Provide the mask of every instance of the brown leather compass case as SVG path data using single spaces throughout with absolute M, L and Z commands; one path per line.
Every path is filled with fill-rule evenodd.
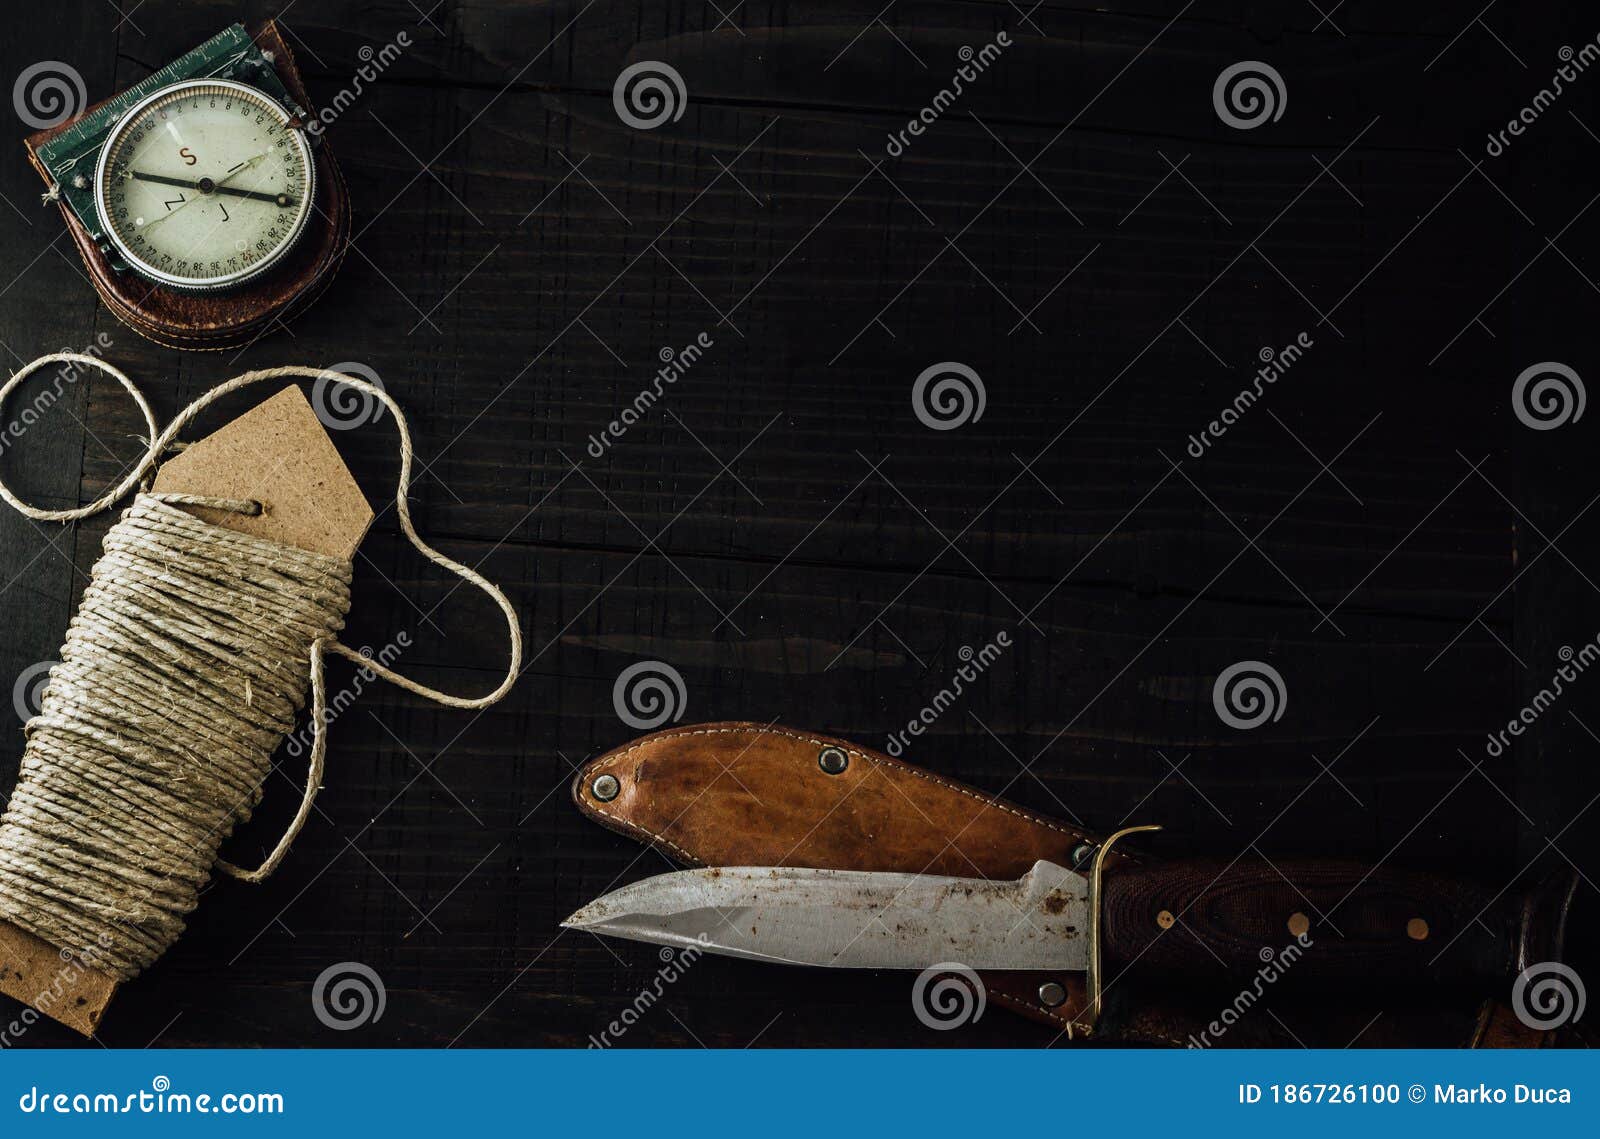
M 919 873 L 997 879 L 1022 877 L 1038 859 L 1086 869 L 1099 837 L 847 740 L 777 726 L 734 722 L 660 730 L 596 758 L 579 770 L 572 796 L 585 815 L 612 829 L 642 840 L 689 866 L 768 865 Z M 1504 1040 L 1486 1031 L 1476 1003 L 1416 1018 L 1354 1000 L 1291 1032 L 1298 1038 L 1346 1044 L 1359 1031 L 1365 1045 L 1537 1044 L 1538 1040 L 1507 1015 L 1492 1019 L 1509 1033 Z M 1107 1042 L 1180 1046 L 1203 1036 L 1206 1024 L 1217 1013 L 1215 992 L 1192 1002 L 1170 992 L 1135 992 L 1118 985 L 1094 1027 L 1094 1039 Z M 982 976 L 989 1000 L 1078 1037 L 1089 997 L 1083 973 L 986 972 Z M 1293 1044 L 1271 1017 L 1247 1018 L 1228 1034 L 1228 1046 Z M 1153 864 L 1128 841 L 1105 853 L 1106 877 Z M 603 801 L 594 794 L 595 780 L 606 773 L 618 780 L 615 796 Z M 847 757 L 841 771 L 837 755 L 822 757 L 833 748 Z
M 117 272 L 64 200 L 57 204 L 97 291 L 115 317 L 141 335 L 167 347 L 195 350 L 222 350 L 248 343 L 305 308 L 333 277 L 347 249 L 350 231 L 348 191 L 324 133 L 313 150 L 316 171 L 317 197 L 309 229 L 281 263 L 261 277 L 231 291 L 203 294 L 174 290 L 149 281 L 130 271 Z M 271 53 L 279 78 L 301 106 L 311 105 L 293 56 L 274 23 L 269 21 L 251 35 L 260 48 Z M 38 148 L 77 121 L 81 116 L 27 137 L 25 144 L 30 162 L 49 186 L 53 180 L 38 156 Z M 103 103 L 84 111 L 90 114 Z

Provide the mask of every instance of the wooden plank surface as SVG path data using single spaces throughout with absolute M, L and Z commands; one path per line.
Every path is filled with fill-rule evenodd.
M 164 416 L 237 370 L 286 362 L 370 367 L 407 410 L 423 464 L 413 509 L 424 535 L 505 586 L 521 612 L 530 663 L 511 698 L 481 715 L 444 711 L 376 683 L 336 723 L 320 809 L 279 875 L 260 889 L 217 884 L 175 951 L 120 995 L 99 1036 L 107 1044 L 583 1045 L 653 980 L 654 950 L 558 933 L 559 920 L 606 887 L 668 868 L 662 858 L 580 820 L 566 797 L 573 764 L 635 734 L 614 711 L 613 684 L 629 664 L 661 659 L 685 678 L 685 719 L 775 719 L 881 745 L 947 681 L 961 655 L 1006 629 L 1017 644 L 908 758 L 1098 829 L 1160 821 L 1165 850 L 1386 858 L 1508 881 L 1534 855 L 1593 866 L 1590 680 L 1507 755 L 1486 757 L 1483 743 L 1549 679 L 1559 649 L 1597 634 L 1592 420 L 1534 433 L 1511 415 L 1510 383 L 1529 364 L 1552 358 L 1592 372 L 1595 93 L 1581 84 L 1502 158 L 1485 156 L 1485 133 L 1525 105 L 1562 46 L 1593 35 L 1581 12 L 1551 3 L 1462 32 L 1465 14 L 1410 15 L 1377 3 L 1342 4 L 1330 27 L 1311 5 L 907 3 L 737 6 L 584 2 L 462 5 L 447 1 L 423 15 L 408 3 L 295 5 L 283 18 L 314 97 L 330 105 L 364 57 L 404 32 L 413 44 L 329 129 L 356 208 L 356 245 L 334 287 L 304 318 L 237 354 L 178 354 L 138 340 L 99 308 L 20 154 L 0 168 L 5 275 L 0 334 L 13 364 L 103 334 Z M 623 1040 L 627 1045 L 1041 1044 L 1053 1034 L 993 1013 L 961 1033 L 930 1033 L 910 1013 L 906 978 L 827 975 L 703 960 Z M 397 471 L 388 416 L 337 439 L 380 515 L 360 557 L 349 641 L 378 649 L 406 633 L 401 669 L 464 692 L 492 687 L 503 638 L 495 611 L 413 554 L 383 504 Z M 42 58 L 70 61 L 95 99 L 137 79 L 239 15 L 235 4 L 146 2 L 121 20 L 109 4 L 55 5 L 16 27 L 3 49 L 7 76 Z M 0 680 L 52 658 L 109 519 L 53 530 L 0 511 Z M 115 385 L 88 379 L 2 456 L 6 474 L 42 502 L 86 501 L 137 452 L 138 419 Z M 1252 733 L 1229 729 L 1212 709 L 1213 679 L 1245 659 L 1268 660 L 1286 679 L 1284 717 Z M 1218 121 L 1211 84 L 1231 62 L 1269 60 L 1288 85 L 1284 117 L 1251 132 Z M 311 990 L 324 969 L 352 960 L 376 970 L 389 996 L 380 1022 L 336 1033 L 313 1016 Z M 682 118 L 647 132 L 618 119 L 611 86 L 624 67 L 647 59 L 675 67 L 689 93 Z M 986 386 L 982 419 L 940 433 L 913 414 L 912 382 L 942 360 L 970 365 Z M 886 142 L 948 82 L 960 56 L 1006 31 L 1014 43 L 926 133 L 891 158 Z M 1185 450 L 1274 351 L 1306 335 L 1305 355 L 1202 459 Z M 712 345 L 642 420 L 596 458 L 588 442 L 650 383 L 661 357 L 705 337 Z M 265 808 L 233 846 L 247 860 L 292 811 L 301 760 L 284 754 Z M 66 1041 L 41 1025 L 28 1043 Z

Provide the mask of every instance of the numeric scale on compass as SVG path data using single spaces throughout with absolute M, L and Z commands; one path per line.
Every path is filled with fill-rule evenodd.
M 298 238 L 310 217 L 315 176 L 309 144 L 285 110 L 246 84 L 217 80 L 192 80 L 159 90 L 130 110 L 115 127 L 101 150 L 94 178 L 94 200 L 106 251 L 143 276 L 175 288 L 208 291 L 227 288 L 261 274 L 283 257 Z
M 304 115 L 278 77 L 270 61 L 240 25 L 235 25 L 87 114 L 39 149 L 40 158 L 57 182 L 49 196 L 60 194 L 114 264 L 176 288 L 210 289 L 241 283 L 280 257 L 302 230 L 309 212 L 312 170 L 309 141 L 290 124 Z M 218 229 L 235 221 L 224 200 L 237 176 L 272 159 L 275 207 L 296 206 L 293 223 L 253 227 L 247 236 L 229 237 Z M 188 217 L 181 236 L 160 234 L 158 227 L 173 228 L 165 219 L 203 200 L 208 207 L 204 222 Z M 220 161 L 241 148 L 263 147 L 230 163 Z M 177 177 L 179 170 L 200 168 L 203 157 L 209 160 L 193 179 Z M 159 195 L 159 184 L 175 190 L 175 194 Z M 137 167 L 158 163 L 160 173 Z M 148 217 L 136 211 L 150 205 Z

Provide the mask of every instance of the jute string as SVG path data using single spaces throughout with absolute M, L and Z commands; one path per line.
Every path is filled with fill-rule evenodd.
M 350 604 L 351 562 L 250 536 L 203 521 L 180 508 L 187 504 L 256 514 L 271 504 L 141 491 L 110 531 L 45 688 L 40 713 L 29 721 L 19 780 L 0 825 L 0 917 L 124 980 L 135 976 L 175 942 L 213 869 L 257 883 L 278 868 L 309 816 L 324 773 L 327 722 L 325 656 L 334 653 L 420 696 L 457 709 L 485 708 L 507 694 L 521 668 L 522 644 L 516 613 L 503 593 L 479 574 L 430 547 L 414 530 L 407 499 L 414 451 L 400 406 L 380 388 L 359 378 L 303 366 L 246 372 L 200 396 L 159 432 L 149 406 L 127 375 L 96 357 L 62 352 L 34 360 L 0 388 L 0 414 L 12 392 L 38 369 L 57 363 L 93 366 L 116 378 L 136 401 L 149 427 L 150 447 L 124 479 L 94 502 L 67 510 L 44 510 L 20 501 L 0 477 L 0 497 L 30 518 L 70 522 L 104 510 L 141 485 L 197 413 L 228 393 L 269 380 L 330 378 L 378 398 L 393 413 L 400 437 L 401 467 L 395 499 L 401 530 L 420 554 L 487 593 L 505 615 L 510 644 L 507 673 L 495 690 L 481 697 L 452 696 L 407 678 L 337 640 Z M 303 708 L 309 680 L 313 736 L 306 787 L 293 821 L 261 866 L 247 870 L 217 858 L 219 845 L 258 805 L 273 753 Z

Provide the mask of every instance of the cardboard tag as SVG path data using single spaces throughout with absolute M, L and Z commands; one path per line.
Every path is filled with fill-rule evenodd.
M 64 957 L 60 950 L 19 927 L 0 921 L 0 991 L 86 1036 L 92 1036 L 119 983 L 116 978 Z M 0 1023 L 0 1032 L 9 1028 L 9 1022 L 22 1024 L 14 1017 Z
M 262 501 L 265 509 L 259 517 L 201 508 L 188 508 L 197 516 L 213 524 L 283 544 L 350 560 L 375 516 L 299 386 L 290 386 L 161 465 L 153 484 L 153 490 Z
M 262 501 L 266 509 L 259 517 L 190 506 L 185 509 L 213 524 L 283 544 L 346 559 L 352 558 L 375 515 L 299 386 L 291 385 L 161 465 L 152 484 L 153 490 Z M 119 983 L 116 978 L 64 957 L 60 950 L 21 928 L 0 920 L 0 992 L 23 1002 L 88 1037 L 94 1033 Z

